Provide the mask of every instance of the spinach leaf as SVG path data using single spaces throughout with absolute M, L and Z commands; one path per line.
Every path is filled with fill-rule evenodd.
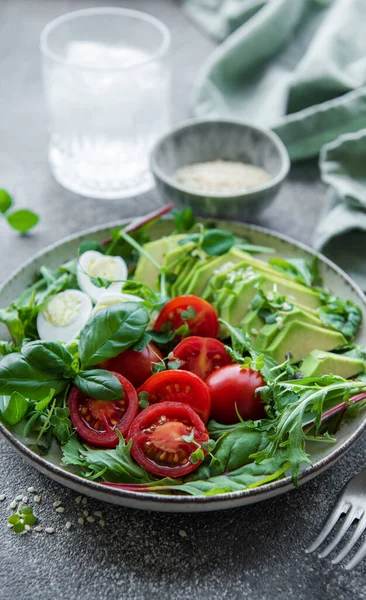
M 235 242 L 235 237 L 231 232 L 223 230 L 217 229 L 210 230 L 206 230 L 203 236 L 201 247 L 208 254 L 214 256 L 219 256 L 226 253 L 234 246 Z
M 56 394 L 62 391 L 67 385 L 67 380 L 47 372 L 38 367 L 33 363 L 29 361 L 27 357 L 20 353 L 12 353 L 5 356 L 0 363 L 0 394 L 10 395 L 14 392 L 18 392 L 22 394 L 27 398 L 38 400 L 43 400 L 52 387 Z
M 29 405 L 29 401 L 20 393 L 15 391 L 11 395 L 9 399 L 6 407 L 1 411 L 1 415 L 4 421 L 9 425 L 13 426 L 20 422 L 25 416 L 28 410 Z
M 27 343 L 23 346 L 21 351 L 30 363 L 41 369 L 59 377 L 71 377 L 74 373 L 78 371 L 78 363 L 63 345 L 56 342 L 49 342 L 38 340 Z
M 89 479 L 101 479 L 110 482 L 140 483 L 153 481 L 154 477 L 148 473 L 133 460 L 130 453 L 132 442 L 126 443 L 122 435 L 117 431 L 119 438 L 119 444 L 115 449 L 107 450 L 97 450 L 80 443 L 75 436 L 71 437 L 69 441 L 62 446 L 63 456 L 62 462 L 67 465 L 74 465 L 82 467 L 82 472 L 83 476 Z
M 100 369 L 96 369 L 92 370 L 81 370 L 74 379 L 74 383 L 86 396 L 108 401 L 121 399 L 124 395 L 123 387 L 117 377 L 108 371 Z
M 24 327 L 22 321 L 19 317 L 18 311 L 14 308 L 10 307 L 6 309 L 0 309 L 0 322 L 4 323 L 7 327 L 15 345 L 20 346 L 24 338 Z
M 82 365 L 83 368 L 92 366 L 105 360 L 116 356 L 123 351 L 137 343 L 143 336 L 150 319 L 149 313 L 146 308 L 139 303 L 133 302 L 126 302 L 121 304 L 111 305 L 99 311 L 92 316 L 83 329 L 80 334 L 79 352 Z
M 326 327 L 330 327 L 339 331 L 350 341 L 354 338 L 361 323 L 362 315 L 360 308 L 352 302 L 348 300 L 343 300 L 332 294 L 330 295 L 325 292 L 322 292 L 320 297 L 324 305 L 319 308 L 319 316 L 321 321 Z

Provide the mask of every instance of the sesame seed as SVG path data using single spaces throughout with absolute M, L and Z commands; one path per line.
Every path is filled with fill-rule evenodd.
M 79 519 L 78 517 L 78 522 L 80 525 L 84 525 L 84 518 L 80 517 Z
M 41 500 L 40 496 L 36 495 L 34 497 L 34 502 L 36 503 L 40 503 L 41 501 Z
M 56 500 L 53 502 L 53 506 L 55 507 L 59 507 L 62 503 L 60 500 Z
M 28 498 L 29 497 L 25 496 L 22 498 L 22 502 L 25 504 L 29 503 L 28 502 Z
M 40 525 L 36 525 L 38 526 L 34 527 L 34 531 L 39 532 L 41 532 L 43 529 L 44 528 Z
M 51 534 L 55 532 L 53 531 L 55 531 L 53 527 L 49 527 L 45 528 L 46 533 Z
M 30 487 L 28 487 L 27 490 L 29 493 L 33 493 L 35 492 L 35 488 L 32 486 Z
M 9 523 L 7 524 L 8 528 L 12 528 L 13 526 L 14 525 Z
M 15 501 L 21 501 L 23 499 L 23 495 L 21 494 L 22 495 L 18 495 L 15 497 Z
M 72 523 L 68 521 L 65 525 L 65 527 L 68 531 L 71 527 L 72 525 Z
M 91 515 L 87 517 L 87 521 L 90 523 L 91 523 L 95 522 L 95 518 Z
M 80 503 L 82 499 L 81 495 L 80 497 L 79 495 L 75 500 L 76 504 L 80 504 Z
M 99 522 L 98 522 L 101 527 L 104 527 L 105 525 L 105 521 L 102 519 L 100 519 Z
M 56 508 L 56 512 L 59 513 L 63 513 L 65 509 L 63 508 L 65 507 L 60 506 Z
M 83 513 L 84 516 L 87 517 L 89 516 L 89 511 L 88 510 L 84 510 Z
M 27 524 L 26 526 L 25 524 L 25 530 L 27 531 L 31 531 L 31 526 Z
M 87 504 L 87 499 L 85 496 L 82 500 L 82 504 L 85 505 Z
M 181 529 L 180 531 L 179 529 L 179 535 L 182 537 L 187 537 L 187 535 L 188 535 L 186 531 Z
M 11 509 L 15 509 L 17 506 L 17 504 L 16 500 L 14 500 L 10 503 L 9 508 Z
M 93 514 L 97 517 L 102 518 L 103 516 L 103 515 L 102 511 L 94 511 L 95 512 Z
M 259 332 L 258 331 L 256 328 L 252 328 L 251 331 L 252 334 L 254 335 L 258 335 Z
M 0 494 L 0 502 L 3 502 L 6 498 L 5 494 Z
M 320 353 L 318 355 L 318 359 L 322 360 L 326 358 L 326 354 Z

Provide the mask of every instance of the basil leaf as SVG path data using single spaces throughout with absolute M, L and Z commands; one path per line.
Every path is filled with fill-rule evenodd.
M 6 309 L 0 309 L 0 322 L 4 323 L 7 327 L 12 338 L 16 346 L 20 346 L 24 338 L 24 327 L 22 322 L 19 316 L 18 311 L 10 307 Z
M 235 242 L 235 237 L 231 232 L 223 230 L 217 229 L 213 229 L 205 231 L 202 242 L 201 246 L 204 251 L 208 254 L 214 256 L 218 256 L 224 254 L 230 250 L 234 246 Z
M 126 302 L 106 307 L 93 315 L 80 333 L 79 352 L 82 365 L 83 368 L 95 365 L 105 360 L 116 356 L 128 348 L 135 345 L 142 337 L 149 322 L 150 318 L 149 313 L 146 308 L 139 303 L 133 302 Z
M 52 374 L 44 371 L 28 360 L 27 357 L 19 353 L 11 353 L 4 357 L 0 364 L 0 394 L 10 395 L 14 392 L 22 393 L 25 397 L 36 400 L 43 400 L 52 387 L 55 391 L 55 394 L 59 393 L 67 386 L 67 381 Z
M 149 334 L 145 333 L 144 333 L 142 337 L 135 343 L 131 349 L 137 352 L 141 352 L 149 344 L 151 340 L 151 336 Z
M 27 343 L 23 346 L 21 351 L 28 361 L 44 371 L 49 372 L 60 377 L 64 376 L 65 372 L 70 370 L 75 359 L 72 354 L 68 352 L 64 346 L 56 342 L 46 342 L 39 340 Z
M 84 371 L 80 371 L 78 375 L 74 378 L 74 383 L 86 396 L 101 400 L 111 401 L 123 398 L 124 394 L 123 388 L 117 377 L 108 371 L 100 369 L 93 369 L 95 370 Z
M 4 214 L 8 211 L 12 204 L 12 199 L 10 195 L 6 190 L 2 189 L 0 189 L 0 211 L 3 215 Z
M 15 391 L 11 395 L 8 403 L 6 407 L 2 412 L 2 417 L 7 424 L 11 425 L 15 425 L 21 421 L 24 417 L 27 412 L 29 404 L 28 400 L 20 393 Z
M 25 233 L 38 224 L 39 220 L 39 216 L 35 213 L 29 210 L 25 209 L 19 209 L 7 215 L 7 219 L 10 226 L 17 231 L 21 233 Z

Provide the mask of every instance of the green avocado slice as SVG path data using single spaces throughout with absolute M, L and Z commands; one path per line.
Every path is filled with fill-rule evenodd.
M 280 363 L 284 361 L 289 352 L 291 352 L 293 362 L 296 363 L 302 359 L 316 347 L 325 351 L 331 350 L 339 346 L 345 345 L 347 341 L 341 333 L 295 320 L 285 325 L 281 331 L 276 336 L 266 350 L 276 361 Z
M 261 350 L 265 350 L 281 330 L 285 324 L 287 324 L 292 321 L 299 321 L 305 323 L 309 323 L 319 327 L 323 327 L 320 319 L 296 307 L 295 306 L 291 312 L 279 312 L 277 322 L 263 325 L 255 339 L 256 346 Z
M 316 349 L 311 352 L 303 361 L 300 366 L 300 369 L 304 377 L 319 377 L 328 374 L 332 374 L 346 378 L 346 379 L 357 375 L 366 369 L 366 364 L 360 359 Z

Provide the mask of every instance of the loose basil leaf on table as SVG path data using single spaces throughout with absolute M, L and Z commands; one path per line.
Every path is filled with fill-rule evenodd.
M 126 302 L 106 307 L 95 313 L 89 320 L 83 329 L 80 334 L 79 351 L 82 368 L 91 367 L 105 360 L 116 356 L 125 350 L 136 344 L 143 336 L 150 319 L 150 315 L 146 308 L 137 302 Z
M 114 400 L 120 400 L 124 395 L 123 387 L 117 377 L 108 371 L 100 369 L 95 369 L 91 370 L 81 370 L 74 379 L 74 383 L 84 394 L 90 398 L 95 398 L 99 400 L 113 401 Z
M 21 353 L 12 353 L 5 356 L 0 363 L 0 394 L 10 395 L 14 392 L 18 392 L 22 394 L 27 398 L 38 400 L 43 400 L 52 387 L 57 395 L 64 389 L 68 383 L 66 379 L 59 377 L 40 369 L 25 356 Z

